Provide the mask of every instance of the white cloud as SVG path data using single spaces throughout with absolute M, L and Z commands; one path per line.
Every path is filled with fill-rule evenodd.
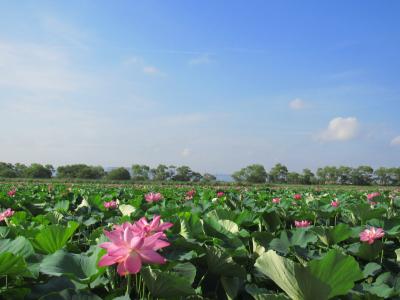
M 182 154 L 183 157 L 188 157 L 190 154 L 190 149 L 186 148 L 184 148 L 181 154 Z
M 398 136 L 397 136 L 392 139 L 390 144 L 394 146 L 400 146 L 400 135 Z
M 322 141 L 345 141 L 350 140 L 356 137 L 358 133 L 359 128 L 359 124 L 357 118 L 353 117 L 344 118 L 340 117 L 332 119 L 329 123 L 328 128 L 318 135 L 318 139 Z
M 190 60 L 189 61 L 189 65 L 199 65 L 208 64 L 212 62 L 212 61 L 209 54 L 203 54 Z
M 300 110 L 304 108 L 305 108 L 306 104 L 302 99 L 297 98 L 293 100 L 289 103 L 289 107 L 293 110 Z
M 149 75 L 163 75 L 163 73 L 157 68 L 153 66 L 144 66 L 143 68 L 143 72 Z

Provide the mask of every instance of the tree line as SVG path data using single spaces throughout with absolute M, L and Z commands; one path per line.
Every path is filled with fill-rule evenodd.
M 119 180 L 130 180 L 143 182 L 148 181 L 166 181 L 207 182 L 216 181 L 216 177 L 210 173 L 201 174 L 194 171 L 188 166 L 168 166 L 161 164 L 155 168 L 151 168 L 147 165 L 133 164 L 130 170 L 123 167 L 116 168 L 106 172 L 102 166 L 91 166 L 84 164 L 76 164 L 60 166 L 56 169 L 51 165 L 44 165 L 35 163 L 28 166 L 18 163 L 14 164 L 0 162 L 0 178 L 50 178 L 54 177 L 62 179 L 96 179 Z
M 135 164 L 129 169 L 121 167 L 106 172 L 102 166 L 91 166 L 84 164 L 76 164 L 60 166 L 55 169 L 51 164 L 44 165 L 35 163 L 28 166 L 20 163 L 13 164 L 0 162 L 0 178 L 40 178 L 83 179 L 132 180 L 136 182 L 159 181 L 200 182 L 214 182 L 218 179 L 213 175 L 208 173 L 201 174 L 193 170 L 187 166 L 169 166 L 161 164 L 154 168 L 145 165 Z M 232 174 L 234 181 L 240 183 L 259 183 L 306 184 L 373 185 L 371 184 L 384 185 L 392 185 L 396 186 L 400 185 L 400 168 L 395 167 L 391 168 L 382 167 L 375 169 L 369 166 L 350 167 L 346 166 L 334 167 L 336 166 L 329 166 L 318 168 L 315 173 L 308 169 L 304 169 L 301 173 L 297 172 L 290 172 L 285 165 L 278 163 L 267 172 L 264 166 L 259 164 L 250 165 Z
M 290 172 L 285 165 L 278 163 L 268 172 L 265 170 L 264 166 L 257 164 L 250 165 L 232 174 L 233 179 L 237 182 L 266 183 L 311 184 L 328 184 L 351 185 L 370 185 L 374 184 L 381 185 L 391 185 L 396 186 L 400 185 L 400 168 L 393 167 L 391 168 L 381 167 L 374 170 L 371 166 L 366 166 L 353 167 L 343 166 L 338 167 L 332 166 L 327 166 L 317 169 L 315 174 L 309 169 L 304 169 L 302 173 L 294 172 Z

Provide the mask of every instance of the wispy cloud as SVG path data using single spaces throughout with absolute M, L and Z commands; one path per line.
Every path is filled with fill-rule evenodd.
M 163 76 L 167 75 L 158 68 L 145 62 L 145 61 L 142 57 L 136 56 L 131 56 L 124 60 L 123 59 L 122 65 L 126 67 L 128 67 L 135 66 L 135 67 L 140 69 L 141 71 L 147 75 L 156 76 Z
M 192 66 L 199 65 L 209 64 L 214 61 L 211 59 L 209 54 L 202 54 L 198 56 L 189 60 L 188 64 Z
M 39 44 L 13 42 L 0 40 L 0 85 L 4 88 L 12 88 L 18 91 L 29 91 L 34 92 L 53 91 L 64 92 L 76 90 L 86 82 L 87 78 L 80 72 L 71 68 L 71 64 L 70 59 L 67 53 L 61 49 Z
M 146 74 L 156 76 L 163 76 L 166 75 L 157 68 L 153 66 L 144 66 L 143 68 L 143 72 Z
M 292 100 L 289 104 L 290 109 L 295 110 L 300 110 L 305 108 L 306 106 L 306 105 L 305 101 L 299 98 L 295 98 L 297 99 Z
M 317 135 L 317 139 L 321 141 L 347 141 L 353 139 L 357 136 L 359 129 L 359 123 L 356 117 L 349 117 L 345 118 L 341 117 L 333 118 L 329 123 L 328 128 L 323 131 Z
M 191 153 L 190 149 L 188 148 L 184 148 L 181 153 L 182 156 L 184 157 L 188 157 Z
M 393 146 L 400 146 L 400 135 L 395 137 L 391 140 L 390 144 Z

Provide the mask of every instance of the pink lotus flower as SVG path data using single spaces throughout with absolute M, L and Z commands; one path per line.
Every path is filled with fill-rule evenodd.
M 295 226 L 298 228 L 305 228 L 310 226 L 311 224 L 311 222 L 306 220 L 302 220 L 300 221 L 295 221 Z
M 133 224 L 131 228 L 133 232 L 134 232 L 139 235 L 144 234 L 145 236 L 149 236 L 156 233 L 165 231 L 173 226 L 173 224 L 168 222 L 162 223 L 160 223 L 161 217 L 156 215 L 151 222 L 152 223 L 148 223 L 147 218 L 143 217 Z M 161 238 L 165 239 L 166 237 L 164 233 L 161 237 Z
M 5 219 L 10 217 L 14 215 L 15 211 L 14 211 L 10 208 L 7 209 L 1 213 L 0 214 L 0 221 L 6 220 Z
M 378 197 L 382 195 L 378 192 L 374 192 L 374 193 L 367 194 L 367 197 L 368 201 L 372 201 L 375 197 Z
M 278 204 L 280 203 L 281 199 L 282 198 L 273 198 L 272 201 L 273 203 Z
M 194 196 L 196 192 L 193 188 L 192 190 L 187 191 L 186 194 L 186 198 L 184 199 L 188 200 L 192 199 Z
M 331 202 L 331 206 L 336 208 L 340 206 L 340 202 L 338 200 L 334 200 Z
M 296 200 L 301 200 L 302 199 L 302 195 L 300 194 L 296 194 L 292 197 Z
M 163 198 L 161 193 L 155 193 L 151 192 L 145 195 L 145 200 L 150 203 L 154 202 L 158 202 L 159 201 Z
M 14 188 L 12 189 L 11 190 L 7 192 L 7 195 L 11 197 L 14 197 L 16 193 L 16 191 Z
M 109 238 L 110 242 L 103 243 L 99 247 L 106 249 L 107 253 L 100 260 L 98 264 L 100 267 L 118 264 L 117 271 L 121 276 L 138 273 L 144 263 L 164 264 L 167 260 L 155 251 L 170 246 L 168 242 L 164 240 L 165 235 L 161 228 L 165 229 L 170 227 L 169 223 L 159 224 L 160 219 L 154 220 L 149 224 L 142 217 L 141 221 L 131 224 L 127 222 L 122 225 L 117 225 L 113 231 L 104 231 L 104 234 Z M 145 222 L 147 227 L 142 227 Z
M 378 239 L 382 238 L 385 234 L 383 229 L 381 228 L 370 227 L 369 229 L 366 229 L 360 233 L 360 240 L 369 244 L 373 244 L 376 239 Z
M 114 209 L 118 207 L 118 203 L 116 201 L 113 200 L 108 202 L 104 202 L 104 204 L 103 204 L 106 209 Z
M 217 192 L 217 197 L 220 198 L 224 196 L 225 195 L 224 192 L 220 191 L 221 192 Z

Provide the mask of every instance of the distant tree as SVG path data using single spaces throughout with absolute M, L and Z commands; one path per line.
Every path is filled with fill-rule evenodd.
M 288 172 L 286 176 L 287 179 L 287 183 L 294 184 L 301 184 L 302 182 L 302 175 L 296 172 Z
M 51 178 L 52 176 L 52 169 L 53 169 L 49 164 L 48 166 L 50 167 L 46 167 L 40 164 L 34 163 L 33 163 L 23 171 L 23 176 L 26 178 Z
M 317 173 L 318 179 L 321 183 L 328 184 L 336 184 L 338 180 L 337 168 L 333 166 L 325 166 L 327 167 L 319 168 L 318 167 Z
M 391 185 L 392 182 L 390 174 L 390 170 L 389 168 L 381 167 L 377 169 L 376 169 L 374 173 L 376 177 L 376 182 L 381 185 Z
M 16 171 L 13 165 L 9 163 L 1 162 L 0 163 L 0 177 L 5 178 L 13 178 L 18 177 L 19 174 Z
M 372 167 L 368 166 L 360 166 L 358 167 L 353 169 L 351 175 L 351 180 L 352 184 L 357 185 L 371 185 L 373 181 L 373 177 L 374 171 Z
M 278 163 L 270 170 L 269 175 L 269 181 L 275 183 L 284 183 L 288 181 L 288 168 L 280 163 Z
M 265 183 L 268 176 L 268 175 L 264 167 L 264 166 L 258 164 L 254 164 L 246 167 L 232 174 L 232 178 L 237 182 L 261 183 Z
M 114 169 L 107 173 L 106 177 L 110 180 L 130 180 L 131 178 L 129 171 L 125 168 L 124 167 L 121 167 Z
M 392 184 L 398 186 L 400 186 L 400 168 L 391 168 L 392 180 Z
M 168 168 L 166 165 L 160 164 L 155 168 L 151 170 L 153 180 L 158 181 L 165 181 L 169 179 L 170 179 L 170 173 L 168 172 Z
M 201 179 L 205 182 L 212 182 L 216 181 L 217 178 L 215 178 L 217 177 L 209 173 L 205 173 L 204 175 L 203 173 L 203 178 Z
M 176 169 L 176 173 L 173 178 L 176 181 L 190 181 L 192 180 L 193 172 L 190 167 L 186 166 L 181 166 L 177 168 Z
M 341 167 L 337 168 L 337 183 L 344 185 L 347 185 L 352 183 L 352 176 L 353 170 L 351 167 L 343 166 L 339 166 Z
M 27 168 L 27 166 L 23 164 L 19 163 L 17 163 L 14 165 L 14 169 L 17 175 L 17 177 L 21 177 L 21 178 L 25 176 L 24 173 Z
M 57 177 L 61 178 L 82 179 L 99 179 L 105 176 L 105 172 L 102 166 L 90 166 L 83 164 L 75 164 L 73 165 L 59 166 L 57 169 Z
M 132 165 L 132 179 L 135 181 L 146 181 L 150 180 L 151 172 L 150 167 L 146 165 L 143 165 L 136 164 Z
M 313 172 L 309 169 L 303 169 L 302 179 L 302 183 L 307 185 L 314 184 L 316 180 L 316 178 Z
M 190 180 L 193 182 L 198 182 L 202 180 L 203 178 L 203 177 L 200 173 L 192 171 L 191 178 Z

